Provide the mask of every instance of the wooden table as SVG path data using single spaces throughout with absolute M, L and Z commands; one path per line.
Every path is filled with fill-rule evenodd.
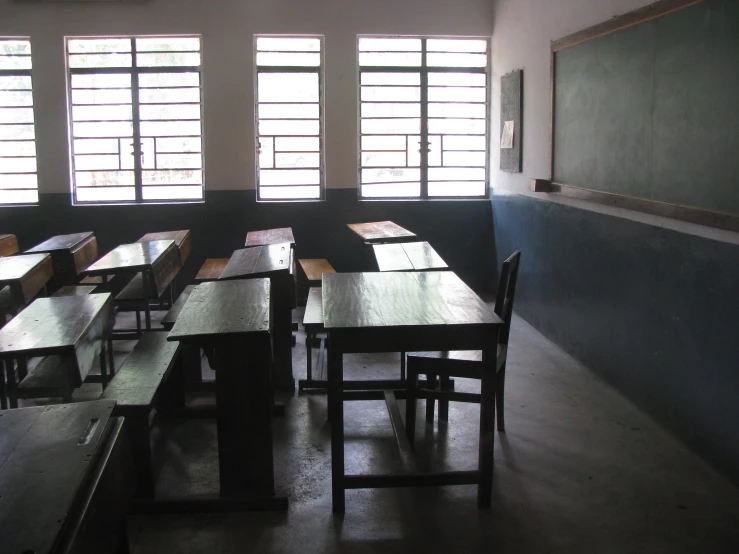
M 493 462 L 495 364 L 497 335 L 504 322 L 453 271 L 435 272 L 409 272 L 324 274 L 322 287 L 324 326 L 328 334 L 329 415 L 331 423 L 333 512 L 345 511 L 345 489 L 427 485 L 478 484 L 478 505 L 490 506 Z M 349 400 L 386 399 L 404 460 L 412 458 L 402 426 L 394 395 L 386 391 L 368 391 L 354 392 L 345 390 L 343 378 L 343 355 L 349 353 L 414 351 L 435 351 L 440 350 L 482 350 L 485 369 L 482 381 L 481 430 L 479 450 L 479 468 L 475 471 L 423 474 L 363 475 L 344 475 L 344 444 L 343 401 Z
M 16 254 L 19 250 L 17 240 L 15 235 L 11 234 L 0 234 L 0 257 L 9 256 Z
M 112 350 L 109 342 L 114 320 L 112 296 L 108 293 L 74 296 L 38 298 L 0 330 L 0 360 L 8 362 L 50 355 L 64 356 L 73 362 L 65 365 L 68 369 L 68 383 L 71 388 L 79 387 L 89 374 L 96 363 L 100 363 L 102 378 L 105 380 L 108 364 L 112 364 Z M 12 388 L 16 383 L 9 371 L 9 397 L 13 398 Z M 107 350 L 108 360 L 104 359 Z
M 444 270 L 448 269 L 448 265 L 427 242 L 405 242 L 407 243 L 373 244 L 372 246 L 377 264 L 378 270 L 382 272 Z
M 220 491 L 218 498 L 203 499 L 215 509 L 287 509 L 287 497 L 275 497 L 271 422 L 272 414 L 272 391 L 270 369 L 270 279 L 258 278 L 228 282 L 217 281 L 200 284 L 194 289 L 168 336 L 168 340 L 212 350 L 216 375 L 217 429 L 219 457 Z M 194 511 L 198 501 L 192 500 Z
M 111 417 L 114 401 L 96 401 L 52 406 L 25 408 L 3 412 L 0 418 L 0 490 L 2 497 L 0 504 L 0 547 L 3 553 L 21 554 L 26 553 L 43 554 L 82 553 L 110 554 L 127 549 L 126 518 L 134 485 L 134 480 L 123 419 Z
M 273 336 L 274 363 L 273 372 L 273 379 L 275 387 L 288 390 L 294 390 L 294 380 L 292 372 L 292 309 L 296 306 L 295 289 L 295 273 L 294 252 L 289 243 L 282 243 L 241 249 L 234 252 L 220 277 L 220 281 L 268 276 L 272 284 Z
M 245 245 L 246 247 L 270 245 L 273 244 L 289 243 L 294 249 L 295 241 L 292 230 L 289 226 L 285 228 L 278 228 L 266 230 L 252 231 L 247 233 Z
M 54 275 L 49 284 L 50 292 L 54 292 L 63 286 L 71 286 L 76 284 L 78 276 L 91 264 L 97 259 L 98 252 L 97 241 L 92 232 L 79 233 L 55 236 L 26 251 L 27 254 L 34 253 L 47 253 L 51 255 Z
M 179 251 L 181 264 L 183 267 L 186 260 L 189 256 L 192 250 L 192 237 L 189 230 L 180 230 L 178 231 L 166 231 L 162 232 L 148 233 L 141 237 L 137 242 L 141 243 L 162 240 L 174 240 Z
M 412 241 L 418 239 L 416 234 L 390 221 L 375 222 L 348 224 L 346 225 L 366 243 L 375 244 L 402 242 Z
M 10 287 L 12 309 L 16 310 L 24 306 L 29 302 L 42 290 L 53 275 L 52 260 L 50 254 L 27 254 L 16 256 L 0 258 L 0 289 L 6 286 Z
M 143 277 L 143 298 L 161 297 L 164 292 L 180 270 L 181 266 L 179 251 L 174 240 L 158 240 L 154 241 L 120 245 L 87 268 L 84 273 L 90 276 L 102 276 L 104 280 L 113 275 L 128 275 L 140 273 Z M 151 331 L 151 319 L 149 302 L 145 302 L 146 329 Z

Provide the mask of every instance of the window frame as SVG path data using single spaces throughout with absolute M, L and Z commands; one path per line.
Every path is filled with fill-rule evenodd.
M 355 47 L 356 51 L 355 58 L 357 67 L 357 196 L 359 201 L 392 201 L 479 200 L 489 199 L 490 193 L 491 153 L 491 108 L 492 86 L 491 38 L 487 36 L 412 35 L 393 35 L 361 34 L 357 36 Z M 420 194 L 416 196 L 401 196 L 371 197 L 362 195 L 362 103 L 361 92 L 363 72 L 378 73 L 405 73 L 418 72 L 421 78 L 421 97 L 419 102 L 421 111 L 420 144 L 421 153 L 420 170 Z M 428 159 L 428 104 L 428 73 L 477 73 L 484 74 L 486 78 L 485 92 L 486 130 L 485 135 L 476 135 L 485 137 L 485 188 L 483 194 L 471 196 L 437 196 L 428 196 L 428 169 L 443 166 L 429 166 Z M 420 39 L 422 43 L 421 50 L 422 66 L 362 66 L 359 62 L 359 43 L 361 39 Z M 486 64 L 484 68 L 468 67 L 443 67 L 426 65 L 427 43 L 428 39 L 435 40 L 484 40 L 486 44 Z M 423 152 L 425 143 L 427 151 Z
M 326 200 L 325 127 L 325 81 L 325 36 L 316 34 L 253 34 L 254 103 L 254 119 L 255 187 L 256 201 L 268 203 L 303 202 L 320 202 Z M 318 117 L 319 125 L 318 137 L 319 141 L 319 198 L 292 198 L 280 199 L 260 197 L 260 148 L 261 150 L 259 127 L 259 101 L 258 82 L 260 67 L 265 69 L 261 72 L 270 73 L 317 73 L 319 92 L 318 101 L 319 113 Z M 257 43 L 258 38 L 305 39 L 318 39 L 320 43 L 320 61 L 318 67 L 310 66 L 258 66 L 257 61 L 258 48 Z
M 75 206 L 106 205 L 196 204 L 205 202 L 205 154 L 203 72 L 203 34 L 193 33 L 188 34 L 120 35 L 77 35 L 64 37 L 64 48 L 67 94 L 70 188 L 71 204 Z M 200 128 L 199 136 L 201 143 L 200 153 L 202 178 L 200 199 L 161 199 L 143 200 L 143 171 L 150 169 L 141 167 L 142 148 L 140 108 L 140 97 L 139 75 L 149 73 L 198 73 Z M 127 72 L 131 75 L 132 147 L 135 200 L 111 200 L 77 201 L 75 170 L 72 90 L 72 75 L 117 74 Z M 136 39 L 177 39 L 179 38 L 198 38 L 199 44 L 200 65 L 196 66 L 152 66 L 138 67 L 136 56 L 138 52 L 136 48 Z M 107 39 L 128 39 L 131 43 L 131 67 L 106 67 L 72 68 L 69 63 L 69 40 L 104 40 Z M 148 54 L 155 52 L 141 51 Z
M 32 202 L 0 202 L 0 207 L 11 207 L 38 206 L 40 201 L 40 193 L 38 179 L 38 154 L 36 128 L 36 112 L 35 105 L 33 65 L 33 48 L 30 36 L 0 36 L 0 42 L 9 41 L 27 41 L 31 52 L 28 56 L 31 60 L 31 68 L 27 69 L 0 69 L 0 76 L 5 77 L 29 77 L 31 81 L 31 104 L 30 108 L 33 115 L 33 140 L 24 139 L 23 142 L 32 142 L 34 149 L 34 153 L 33 158 L 35 162 L 36 168 L 34 172 L 28 174 L 32 174 L 36 176 L 36 185 L 35 189 L 10 189 L 2 188 L 3 191 L 10 190 L 36 190 L 36 201 Z M 22 158 L 30 158 L 31 156 L 16 156 Z M 27 123 L 22 123 L 18 125 L 27 125 Z M 6 108 L 13 108 L 13 106 L 7 106 Z M 11 140 L 2 142 L 15 142 Z M 24 106 L 16 106 L 20 109 Z

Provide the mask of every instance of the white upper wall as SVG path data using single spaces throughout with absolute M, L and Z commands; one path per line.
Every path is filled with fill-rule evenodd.
M 203 95 L 206 186 L 207 190 L 255 188 L 253 54 L 253 34 L 321 34 L 325 36 L 325 114 L 327 184 L 329 188 L 355 188 L 357 184 L 357 121 L 356 34 L 369 34 L 490 36 L 493 23 L 491 0 L 152 0 L 130 3 L 96 2 L 25 4 L 0 0 L 0 36 L 30 36 L 32 44 L 39 183 L 40 193 L 69 192 L 69 174 L 64 46 L 63 37 L 70 36 L 172 34 L 201 34 L 203 38 Z
M 558 39 L 613 17 L 653 3 L 655 0 L 494 0 L 494 27 L 492 35 L 493 97 L 492 108 L 491 187 L 519 191 L 526 190 L 529 178 L 548 178 L 550 171 L 550 63 L 551 41 Z M 524 132 L 522 173 L 508 173 L 499 170 L 500 116 L 500 76 L 517 69 L 524 69 L 524 95 L 523 122 Z

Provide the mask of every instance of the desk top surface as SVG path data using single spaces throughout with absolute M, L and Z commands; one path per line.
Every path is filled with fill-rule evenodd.
M 344 273 L 324 274 L 322 284 L 324 327 L 328 329 L 395 327 L 415 327 L 461 325 L 500 325 L 502 321 L 489 306 L 454 273 L 450 271 L 432 272 Z
M 177 246 L 180 247 L 190 234 L 190 230 L 181 230 L 177 231 L 169 231 L 149 233 L 142 236 L 136 243 L 140 243 L 163 240 L 174 240 Z
M 288 242 L 268 245 L 251 247 L 234 251 L 219 279 L 226 280 L 271 275 L 282 271 L 290 273 L 291 269 L 291 248 Z
M 0 283 L 5 283 L 22 279 L 37 266 L 50 257 L 48 253 L 43 253 L 39 254 L 27 254 L 9 257 L 0 257 Z
M 428 242 L 405 242 L 401 243 L 372 245 L 379 271 L 416 271 L 440 269 L 447 269 L 448 265 L 431 246 Z
M 0 490 L 2 494 L 0 505 L 0 535 L 2 539 L 2 551 L 17 554 L 32 552 L 36 554 L 49 554 L 56 546 L 56 542 L 72 523 L 75 503 L 84 492 L 86 483 L 96 469 L 89 459 L 104 445 L 105 432 L 116 401 L 96 401 L 60 405 L 6 410 L 0 418 Z
M 26 253 L 34 253 L 49 252 L 63 250 L 70 250 L 84 241 L 93 236 L 93 232 L 81 232 L 83 233 L 78 233 L 54 236 L 26 251 Z
M 398 225 L 391 221 L 382 221 L 378 222 L 374 222 L 347 224 L 352 231 L 365 241 L 370 243 L 375 242 L 401 241 L 416 238 L 416 234 Z
M 82 338 L 106 305 L 112 301 L 110 293 L 71 296 L 38 298 L 17 315 L 0 330 L 0 354 L 52 353 L 74 347 Z
M 203 283 L 194 288 L 168 336 L 168 340 L 183 340 L 222 336 L 244 335 L 254 333 L 269 333 L 270 325 L 270 280 L 265 278 L 258 278 L 225 282 L 217 281 Z
M 295 244 L 295 242 L 292 229 L 289 226 L 285 228 L 278 228 L 265 230 L 253 231 L 248 232 L 246 238 L 245 247 L 285 243 Z
M 176 243 L 172 240 L 156 240 L 152 241 L 120 245 L 101 258 L 85 270 L 86 275 L 95 275 L 111 273 L 116 271 L 135 270 L 142 270 L 150 267 L 171 248 L 176 248 Z

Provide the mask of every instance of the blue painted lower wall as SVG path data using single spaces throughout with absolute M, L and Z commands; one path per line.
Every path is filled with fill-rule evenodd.
M 724 243 L 524 195 L 494 195 L 492 201 L 497 264 L 516 248 L 523 252 L 516 303 L 516 311 L 541 332 L 603 378 L 732 479 L 739 482 L 739 246 Z

